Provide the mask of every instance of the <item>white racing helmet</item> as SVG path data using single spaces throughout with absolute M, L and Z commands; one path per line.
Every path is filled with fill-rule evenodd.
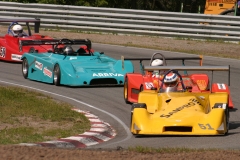
M 13 33 L 14 36 L 18 36 L 22 34 L 23 32 L 23 27 L 21 25 L 17 24 L 15 25 L 14 25 L 12 29 Z
M 156 59 L 152 61 L 151 66 L 162 66 L 163 65 L 163 61 L 159 59 Z M 159 78 L 160 76 L 159 70 L 154 70 L 153 73 L 153 77 Z
M 164 80 L 164 84 L 166 88 L 165 92 L 172 92 L 177 91 L 178 77 L 176 73 L 169 73 L 169 74 L 165 76 Z
M 151 66 L 162 66 L 163 65 L 163 61 L 159 59 L 156 59 L 152 61 Z

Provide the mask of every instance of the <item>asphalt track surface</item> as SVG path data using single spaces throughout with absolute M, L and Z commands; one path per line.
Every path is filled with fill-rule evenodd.
M 143 146 L 156 148 L 163 147 L 176 147 L 199 148 L 211 148 L 234 149 L 240 149 L 240 120 L 239 122 L 240 115 L 238 110 L 240 101 L 239 94 L 240 84 L 239 86 L 240 78 L 240 61 L 232 59 L 210 57 L 204 56 L 203 65 L 231 65 L 231 71 L 230 88 L 235 110 L 230 111 L 230 130 L 228 136 L 157 136 L 139 137 L 137 138 L 132 135 L 129 130 L 130 120 L 130 112 L 131 106 L 125 103 L 123 99 L 123 87 L 77 87 L 57 86 L 29 80 L 23 78 L 21 69 L 22 65 L 14 63 L 0 62 L 0 85 L 16 85 L 40 91 L 53 97 L 67 102 L 82 110 L 90 111 L 93 114 L 97 115 L 100 119 L 109 123 L 117 132 L 117 136 L 110 141 L 89 147 L 90 148 L 116 148 L 120 146 L 124 148 L 139 146 Z M 122 55 L 126 57 L 149 57 L 156 52 L 160 52 L 169 57 L 194 56 L 189 54 L 138 48 L 117 46 L 98 44 L 93 44 L 93 48 L 97 51 L 104 51 L 106 55 L 119 59 Z M 227 72 L 217 72 L 213 74 L 215 82 L 227 83 Z M 188 61 L 185 65 L 197 65 L 198 61 Z M 135 67 L 135 71 L 139 71 L 139 62 L 134 62 Z M 175 64 L 182 64 L 179 62 L 168 61 L 168 65 Z M 147 60 L 146 65 L 149 63 Z

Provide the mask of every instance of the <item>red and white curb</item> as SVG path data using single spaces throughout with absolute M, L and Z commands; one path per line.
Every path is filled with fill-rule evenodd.
M 47 147 L 66 148 L 85 148 L 89 146 L 98 144 L 104 142 L 108 141 L 116 136 L 116 131 L 107 123 L 101 120 L 96 116 L 90 113 L 91 112 L 84 111 L 77 109 L 72 109 L 80 113 L 83 113 L 89 120 L 91 124 L 91 129 L 88 131 L 81 134 L 65 138 L 61 138 L 56 140 L 43 142 L 33 143 L 21 143 L 18 145 L 31 146 L 38 146 Z

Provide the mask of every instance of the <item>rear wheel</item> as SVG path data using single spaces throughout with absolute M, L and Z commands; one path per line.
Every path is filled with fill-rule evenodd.
M 57 63 L 54 67 L 54 78 L 53 82 L 54 80 L 54 85 L 59 86 L 60 84 L 60 77 L 61 79 L 60 72 L 61 74 L 60 68 L 58 64 Z
M 27 79 L 28 77 L 28 69 L 29 71 L 28 61 L 25 57 L 22 62 L 22 73 L 24 78 Z
M 126 77 L 124 84 L 124 99 L 126 104 L 130 104 L 132 103 L 128 101 L 128 80 Z

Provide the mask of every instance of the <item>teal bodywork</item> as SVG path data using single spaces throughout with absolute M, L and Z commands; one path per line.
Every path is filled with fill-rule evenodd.
M 27 78 L 33 80 L 39 81 L 47 83 L 53 83 L 54 77 L 54 68 L 57 63 L 60 69 L 60 85 L 77 86 L 100 85 L 124 85 L 124 77 L 126 73 L 134 73 L 134 68 L 132 62 L 128 60 L 123 61 L 114 59 L 99 52 L 95 52 L 91 54 L 79 55 L 68 55 L 58 54 L 51 52 L 52 53 L 45 52 L 47 53 L 23 53 L 22 60 L 26 59 L 28 63 L 28 71 Z

